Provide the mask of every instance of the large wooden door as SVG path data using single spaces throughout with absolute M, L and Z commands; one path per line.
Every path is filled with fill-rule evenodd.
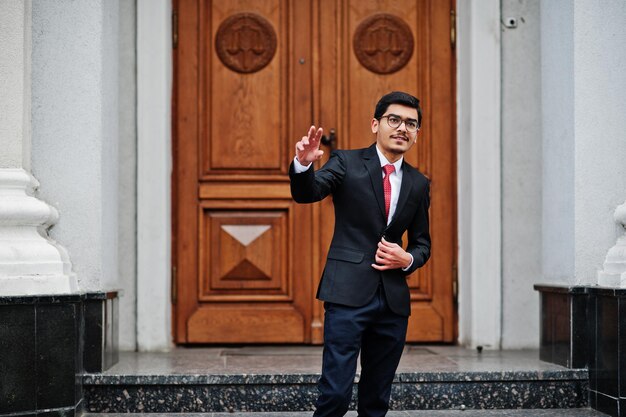
M 409 277 L 413 313 L 409 325 L 408 340 L 449 342 L 455 339 L 454 281 L 456 218 L 455 212 L 454 61 L 450 38 L 452 1 L 428 0 L 180 0 L 175 3 L 179 39 L 175 51 L 174 132 L 174 307 L 175 339 L 177 343 L 322 343 L 323 308 L 314 296 L 334 226 L 331 199 L 312 205 L 297 205 L 290 199 L 288 173 L 294 144 L 312 124 L 335 129 L 339 149 L 366 147 L 374 141 L 369 125 L 377 99 L 390 90 L 407 90 L 421 99 L 424 112 L 423 130 L 406 159 L 431 178 L 431 208 L 432 258 L 426 267 Z

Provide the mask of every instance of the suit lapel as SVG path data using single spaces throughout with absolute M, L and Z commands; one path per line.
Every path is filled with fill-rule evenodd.
M 406 161 L 403 161 L 402 166 L 403 173 L 402 178 L 400 190 L 395 212 L 392 220 L 389 226 L 393 224 L 399 215 L 402 211 L 408 199 L 412 185 L 413 180 L 407 169 L 407 165 Z
M 368 171 L 376 199 L 382 216 L 385 217 L 385 213 L 384 194 L 382 182 L 382 172 L 379 159 L 374 144 L 365 150 L 363 158 L 366 167 Z

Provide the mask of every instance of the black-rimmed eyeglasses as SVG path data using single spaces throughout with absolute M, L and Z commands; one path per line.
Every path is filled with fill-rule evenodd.
M 403 122 L 404 122 L 407 131 L 411 133 L 416 133 L 419 129 L 418 122 L 414 119 L 402 119 L 399 115 L 390 114 L 383 116 L 378 120 L 385 118 L 387 119 L 387 123 L 391 128 L 396 129 L 400 127 Z

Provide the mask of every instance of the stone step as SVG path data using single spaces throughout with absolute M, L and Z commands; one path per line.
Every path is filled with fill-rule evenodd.
M 206 412 L 305 411 L 313 409 L 317 393 L 316 383 L 320 375 L 285 374 L 281 375 L 240 375 L 121 376 L 117 377 L 89 376 L 83 382 L 83 387 L 86 410 L 96 412 Z M 548 372 L 519 371 L 499 372 L 419 372 L 398 374 L 392 388 L 391 410 L 481 409 L 532 408 L 579 408 L 587 406 L 588 384 L 586 370 L 563 370 Z
M 607 415 L 588 408 L 579 408 L 577 409 L 552 409 L 540 410 L 536 409 L 530 410 L 511 409 L 489 410 L 432 410 L 410 411 L 390 411 L 386 417 L 489 417 L 493 416 L 506 417 L 604 417 Z M 178 417 L 234 417 L 238 416 L 243 417 L 311 417 L 312 413 L 310 412 L 250 412 L 228 413 L 183 413 L 175 415 Z M 84 413 L 81 417 L 146 417 L 145 414 L 137 413 L 125 413 L 117 414 L 113 413 L 109 414 L 105 413 Z M 154 413 L 148 417 L 172 417 L 172 414 L 162 414 Z M 357 417 L 356 411 L 350 411 L 345 417 Z
M 127 353 L 121 355 L 119 364 L 104 373 L 83 375 L 84 408 L 88 413 L 230 413 L 246 415 L 251 412 L 310 412 L 314 407 L 321 364 L 321 350 L 315 347 L 271 347 L 265 348 L 181 349 L 163 354 Z M 409 347 L 404 354 L 393 384 L 390 405 L 392 410 L 460 410 L 494 409 L 501 413 L 503 409 L 579 409 L 588 407 L 588 371 L 584 369 L 569 369 L 539 361 L 537 351 L 476 352 L 454 347 Z M 352 398 L 356 398 L 358 374 Z M 351 410 L 357 405 L 353 399 Z

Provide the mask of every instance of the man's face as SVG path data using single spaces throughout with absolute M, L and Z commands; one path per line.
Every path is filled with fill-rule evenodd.
M 409 132 L 406 127 L 406 123 L 401 123 L 397 128 L 393 128 L 388 124 L 389 117 L 393 118 L 398 118 L 406 122 L 412 122 L 417 123 L 418 118 L 417 109 L 399 104 L 390 104 L 383 116 L 379 120 L 373 119 L 371 124 L 372 132 L 376 134 L 376 142 L 383 153 L 389 153 L 398 155 L 402 155 L 410 149 L 417 139 L 418 132 Z

